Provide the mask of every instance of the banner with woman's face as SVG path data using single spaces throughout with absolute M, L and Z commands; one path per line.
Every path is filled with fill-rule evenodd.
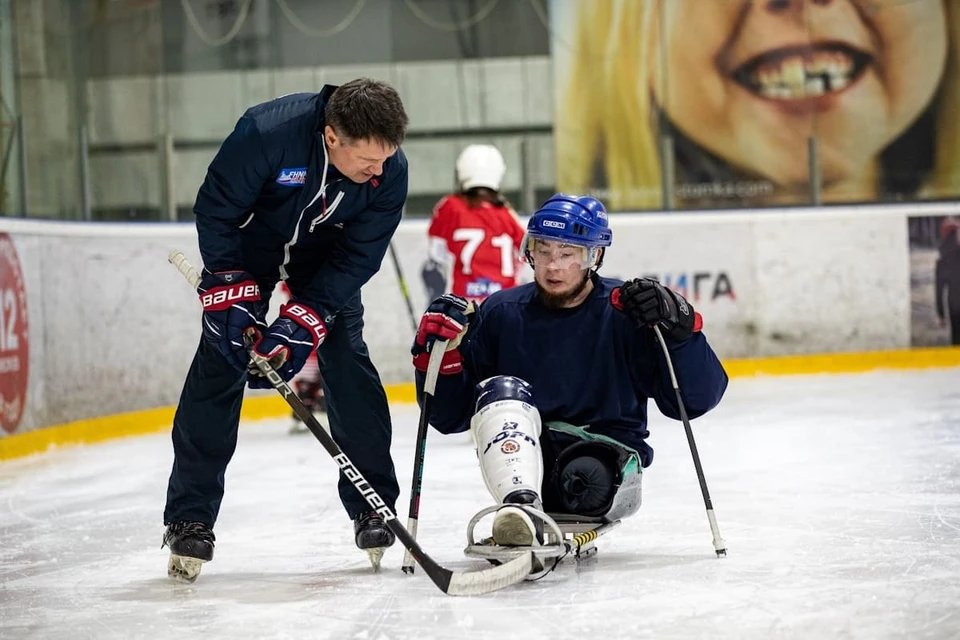
M 551 0 L 551 12 L 555 71 L 558 186 L 563 191 L 600 194 L 612 209 L 730 207 L 845 202 L 875 202 L 960 197 L 960 0 Z

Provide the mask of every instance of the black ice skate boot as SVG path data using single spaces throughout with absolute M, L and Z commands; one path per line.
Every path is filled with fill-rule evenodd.
M 354 526 L 355 540 L 357 547 L 368 552 L 374 570 L 380 570 L 380 561 L 386 549 L 394 544 L 395 536 L 389 529 L 380 515 L 375 511 L 360 513 L 354 520 Z
M 168 575 L 172 578 L 191 583 L 196 580 L 200 572 L 202 564 L 213 559 L 215 537 L 211 529 L 205 524 L 199 522 L 177 521 L 169 524 L 164 534 L 161 548 L 169 546 L 171 553 L 168 563 Z
M 542 545 L 544 540 L 544 523 L 541 518 L 530 513 L 523 507 L 527 506 L 542 511 L 542 506 L 539 497 L 531 491 L 519 491 L 507 496 L 504 500 L 504 505 L 496 513 L 492 527 L 492 539 L 499 546 L 531 546 Z

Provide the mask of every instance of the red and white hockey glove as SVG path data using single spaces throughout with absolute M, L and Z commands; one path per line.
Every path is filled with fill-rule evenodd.
M 468 327 L 469 315 L 474 309 L 473 304 L 462 297 L 447 293 L 441 296 L 430 304 L 421 319 L 415 341 L 411 350 L 414 366 L 417 370 L 426 372 L 430 352 L 437 339 L 448 341 L 439 374 L 456 374 L 462 372 L 462 357 L 457 348 Z
M 282 306 L 278 317 L 254 344 L 254 352 L 268 360 L 271 365 L 285 381 L 291 380 L 302 367 L 311 354 L 322 344 L 327 334 L 327 328 L 319 313 L 303 302 L 294 299 Z M 252 388 L 268 388 L 272 386 L 253 361 L 248 368 L 248 385 Z
M 217 348 L 227 361 L 239 371 L 244 371 L 249 363 L 249 357 L 245 348 L 244 335 L 251 330 L 258 332 L 265 328 L 264 318 L 266 310 L 261 298 L 259 286 L 251 274 L 243 271 L 205 272 L 198 287 L 198 293 L 203 310 L 202 327 L 204 339 Z

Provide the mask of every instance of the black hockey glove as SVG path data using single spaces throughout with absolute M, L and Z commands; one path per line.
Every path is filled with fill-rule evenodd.
M 695 331 L 699 331 L 702 321 L 691 305 L 680 295 L 664 287 L 655 280 L 647 278 L 638 278 L 624 283 L 612 292 L 611 299 L 613 306 L 627 314 L 638 328 L 651 327 L 656 324 L 661 328 L 665 338 L 678 342 L 689 339 Z
M 203 337 L 209 344 L 214 345 L 231 365 L 240 371 L 245 371 L 249 360 L 243 337 L 248 330 L 253 329 L 259 332 L 265 328 L 264 318 L 266 310 L 262 302 L 258 285 L 250 274 L 242 271 L 229 271 L 213 273 L 205 272 L 197 289 L 203 309 L 202 325 Z

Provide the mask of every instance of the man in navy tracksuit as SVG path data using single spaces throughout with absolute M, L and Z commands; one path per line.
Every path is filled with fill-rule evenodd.
M 240 119 L 210 165 L 194 206 L 204 271 L 198 291 L 203 309 L 203 336 L 185 382 L 173 426 L 174 461 L 167 494 L 164 543 L 171 548 L 170 576 L 193 581 L 203 562 L 213 559 L 213 530 L 223 494 L 225 469 L 235 450 L 244 387 L 270 388 L 244 349 L 245 336 L 254 340 L 256 352 L 268 359 L 283 378 L 290 381 L 315 349 L 324 381 L 332 435 L 350 459 L 392 509 L 399 493 L 390 452 L 391 422 L 385 393 L 362 336 L 363 318 L 360 289 L 378 270 L 400 220 L 408 185 L 407 161 L 400 147 L 408 120 L 397 92 L 383 82 L 360 78 L 340 86 L 325 86 L 320 93 L 288 95 L 250 108 Z M 340 498 L 353 523 L 358 547 L 382 549 L 393 544 L 393 536 L 348 480 L 340 475 Z M 265 323 L 269 295 L 279 280 L 285 280 L 292 295 L 269 328 Z
M 633 514 L 639 509 L 641 470 L 651 464 L 654 453 L 647 441 L 647 403 L 651 398 L 663 414 L 675 419 L 681 418 L 665 357 L 651 327 L 658 325 L 667 345 L 689 418 L 697 418 L 718 404 L 727 386 L 727 374 L 701 331 L 701 317 L 683 297 L 650 279 L 614 280 L 596 273 L 613 238 L 602 203 L 592 197 L 558 194 L 547 201 L 529 220 L 524 255 L 534 270 L 534 282 L 492 294 L 474 314 L 465 299 L 447 293 L 431 303 L 423 317 L 413 349 L 418 391 L 422 392 L 430 345 L 439 338 L 449 340 L 438 378 L 429 423 L 444 434 L 471 430 L 477 447 L 482 476 L 494 500 L 501 505 L 493 522 L 492 540 L 498 545 L 527 546 L 542 540 L 542 522 L 535 510 L 614 520 Z

